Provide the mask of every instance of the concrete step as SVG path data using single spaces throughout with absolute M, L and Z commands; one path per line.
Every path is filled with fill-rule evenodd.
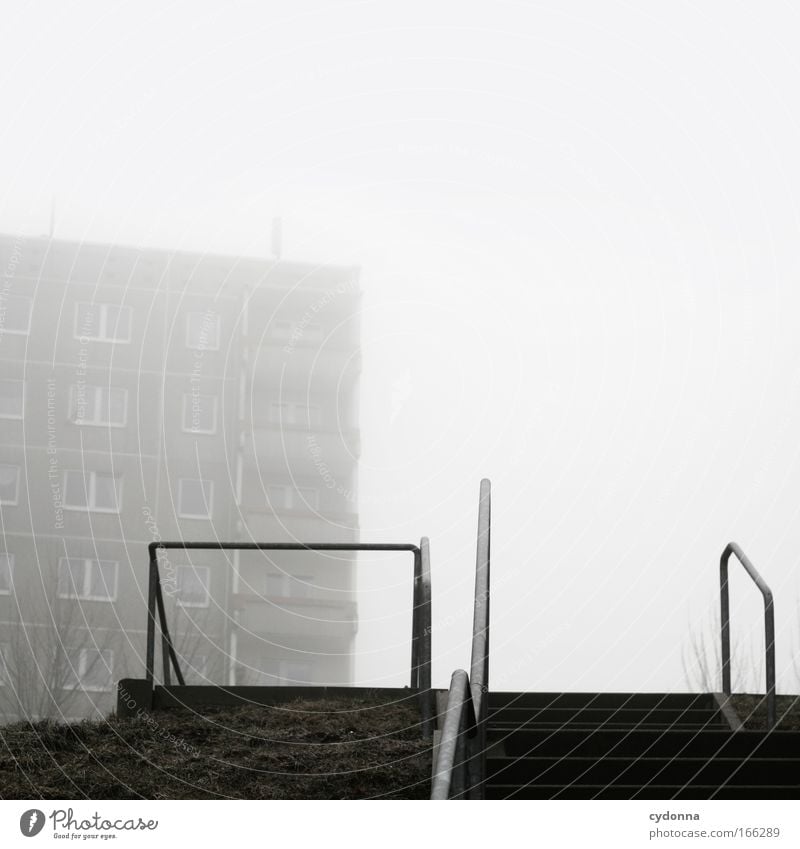
M 583 725 L 602 725 L 606 723 L 612 723 L 616 725 L 628 725 L 653 724 L 665 726 L 691 725 L 696 726 L 705 724 L 712 721 L 723 722 L 722 714 L 718 711 L 706 708 L 652 708 L 606 707 L 580 707 L 524 708 L 509 706 L 490 710 L 488 716 L 490 724 L 516 725 L 520 727 L 535 725 L 540 722 L 563 725 L 575 723 Z
M 737 786 L 695 785 L 688 787 L 681 785 L 651 785 L 643 787 L 637 785 L 591 786 L 587 785 L 566 787 L 542 785 L 519 787 L 513 785 L 491 784 L 486 787 L 486 799 L 517 799 L 522 800 L 545 799 L 646 799 L 662 800 L 683 799 L 741 799 L 745 800 L 766 799 L 780 800 L 785 799 L 796 800 L 800 794 L 800 789 L 797 785 L 790 787 L 772 784 L 764 785 L 743 785 Z M 673 824 L 665 825 L 661 828 L 670 828 Z
M 607 722 L 599 725 L 590 723 L 574 722 L 567 724 L 559 723 L 537 722 L 530 725 L 521 727 L 517 724 L 495 723 L 490 724 L 488 728 L 489 738 L 493 740 L 504 740 L 517 733 L 523 733 L 529 731 L 545 731 L 549 733 L 559 733 L 563 731 L 579 731 L 585 734 L 603 730 L 611 731 L 628 732 L 638 730 L 651 730 L 664 733 L 679 729 L 696 733 L 708 730 L 725 729 L 719 720 L 715 719 L 704 723 L 686 724 L 677 725 L 670 723 L 644 722 L 639 724 Z
M 488 710 L 506 707 L 523 708 L 574 708 L 578 707 L 642 709 L 647 710 L 654 708 L 683 710 L 692 708 L 716 710 L 716 703 L 713 694 L 681 693 L 579 693 L 575 692 L 557 693 L 498 691 L 489 691 Z
M 669 785 L 716 785 L 793 785 L 797 787 L 800 780 L 800 758 L 777 758 L 751 757 L 746 759 L 731 757 L 704 758 L 692 757 L 669 758 L 659 757 L 605 757 L 601 759 L 582 757 L 575 758 L 539 757 L 532 758 L 490 757 L 487 761 L 487 778 L 490 783 L 526 785 L 533 784 L 569 786 L 573 785 L 606 786 L 618 784 L 643 786 L 648 784 Z
M 731 730 L 713 694 L 649 693 L 552 693 L 490 692 L 488 705 L 487 798 L 549 799 L 554 798 L 680 799 L 705 798 L 749 799 L 754 798 L 797 799 L 800 795 L 800 734 L 795 732 Z
M 568 728 L 513 730 L 493 729 L 489 726 L 490 741 L 502 745 L 505 755 L 512 757 L 528 756 L 579 757 L 675 757 L 679 756 L 704 757 L 746 757 L 756 755 L 763 757 L 800 757 L 800 734 L 793 731 L 728 731 L 722 728 L 676 729 L 640 728 L 636 729 L 603 727 L 582 729 Z

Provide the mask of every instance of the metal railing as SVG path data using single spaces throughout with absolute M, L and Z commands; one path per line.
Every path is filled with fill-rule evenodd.
M 469 776 L 468 765 L 471 760 L 468 750 L 468 740 L 475 739 L 478 729 L 469 677 L 465 670 L 456 670 L 452 676 L 437 755 L 436 766 L 432 787 L 431 800 L 445 800 L 464 796 L 469 790 Z
M 490 480 L 483 479 L 480 488 L 473 624 L 470 673 L 460 669 L 455 671 L 452 676 L 438 749 L 430 799 L 441 800 L 456 798 L 483 798 L 486 773 L 486 733 L 489 681 L 491 487 Z
M 410 687 L 420 691 L 420 706 L 423 736 L 432 737 L 434 720 L 433 692 L 431 688 L 431 654 L 432 602 L 429 540 L 423 537 L 419 545 L 400 543 L 379 544 L 359 543 L 270 543 L 157 541 L 149 544 L 148 618 L 147 623 L 146 681 L 152 687 L 154 680 L 156 633 L 156 615 L 161 635 L 163 683 L 171 687 L 171 667 L 179 684 L 185 687 L 185 681 L 170 634 L 166 615 L 158 561 L 158 551 L 174 549 L 187 550 L 303 551 L 358 552 L 409 552 L 413 554 L 413 597 Z
M 722 553 L 720 560 L 721 612 L 722 689 L 726 695 L 731 695 L 731 657 L 730 634 L 730 613 L 728 579 L 728 565 L 731 555 L 735 555 L 738 560 L 759 589 L 764 599 L 765 621 L 766 687 L 767 713 L 767 725 L 771 730 L 776 724 L 776 691 L 774 606 L 772 592 L 757 570 L 736 543 L 730 542 Z

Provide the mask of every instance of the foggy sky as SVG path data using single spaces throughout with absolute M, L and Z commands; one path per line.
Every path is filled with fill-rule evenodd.
M 435 683 L 444 686 L 453 667 L 468 664 L 478 485 L 484 475 L 494 481 L 492 683 L 495 688 L 642 690 L 685 687 L 679 654 L 690 620 L 699 627 L 717 605 L 718 556 L 729 539 L 740 543 L 777 594 L 779 687 L 792 685 L 791 654 L 800 642 L 798 611 L 800 368 L 798 262 L 798 12 L 790 4 L 545 3 L 393 2 L 18 4 L 7 9 L 1 69 L 0 231 L 47 233 L 54 198 L 57 237 L 268 256 L 270 219 L 282 216 L 286 257 L 360 264 L 364 289 L 360 504 L 363 541 L 411 541 L 428 534 L 433 555 Z M 737 570 L 732 582 L 734 634 L 759 633 L 761 598 Z M 379 593 L 369 593 L 361 615 L 380 615 Z

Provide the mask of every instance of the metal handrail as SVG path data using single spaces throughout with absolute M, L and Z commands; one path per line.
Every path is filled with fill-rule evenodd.
M 480 486 L 475 588 L 470 671 L 469 676 L 463 669 L 453 672 L 437 755 L 431 797 L 432 801 L 457 797 L 484 798 L 486 771 L 486 732 L 489 684 L 489 673 L 491 486 L 489 479 L 483 479 Z
M 417 685 L 421 692 L 421 717 L 424 737 L 432 738 L 435 719 L 435 694 L 432 688 L 432 593 L 429 538 L 422 537 L 420 543 L 419 565 L 420 585 L 419 596 L 417 600 L 420 610 L 417 632 L 419 636 L 419 661 L 417 675 Z
M 478 731 L 469 677 L 465 670 L 456 670 L 452 675 L 432 786 L 431 800 L 445 800 L 462 795 L 467 788 L 463 778 L 464 768 L 468 762 L 466 739 L 474 737 Z
M 478 798 L 483 798 L 485 775 L 486 725 L 488 701 L 489 675 L 490 581 L 491 485 L 489 479 L 483 479 L 480 485 L 474 609 L 470 675 L 472 696 L 478 728 L 477 750 L 470 766 L 472 788 Z
M 727 695 L 731 695 L 731 677 L 730 614 L 728 580 L 728 565 L 731 555 L 735 555 L 748 574 L 754 582 L 764 598 L 765 622 L 767 725 L 771 730 L 776 724 L 776 689 L 774 604 L 771 590 L 759 573 L 737 544 L 731 541 L 722 552 L 720 561 L 721 609 L 722 675 L 722 691 Z
M 185 683 L 170 635 L 166 617 L 158 561 L 158 551 L 171 549 L 192 550 L 306 551 L 356 552 L 411 552 L 414 557 L 411 665 L 411 687 L 419 690 L 423 737 L 429 738 L 433 735 L 435 695 L 431 686 L 431 655 L 432 603 L 429 540 L 423 536 L 419 546 L 408 543 L 296 543 L 154 541 L 148 545 L 149 559 L 148 609 L 146 663 L 146 681 L 152 686 L 154 680 L 156 615 L 158 615 L 162 642 L 162 666 L 165 685 L 170 685 L 170 664 L 174 670 L 180 686 Z

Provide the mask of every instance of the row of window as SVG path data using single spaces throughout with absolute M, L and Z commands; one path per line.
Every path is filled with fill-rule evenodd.
M 130 343 L 132 336 L 132 307 L 106 303 L 80 302 L 75 305 L 73 332 L 75 338 L 81 340 L 120 343 Z M 187 348 L 195 350 L 220 350 L 220 316 L 210 311 L 187 313 L 185 344 Z M 0 330 L 11 334 L 26 335 L 30 333 L 33 302 L 29 297 L 0 292 L 0 311 L 4 315 Z M 313 323 L 300 324 L 285 320 L 274 320 L 270 326 L 274 339 L 285 340 L 300 338 L 309 343 L 323 341 L 323 331 L 321 325 Z
M 77 557 L 62 557 L 58 559 L 57 578 L 57 594 L 59 598 L 87 601 L 114 602 L 118 599 L 119 561 Z M 165 593 L 174 598 L 177 604 L 186 607 L 207 607 L 209 602 L 210 570 L 207 566 L 175 565 L 170 581 L 165 581 Z M 0 595 L 10 595 L 13 589 L 15 557 L 10 552 L 0 552 Z
M 88 692 L 109 692 L 113 689 L 115 654 L 112 649 L 81 648 L 65 648 L 63 661 L 66 672 L 64 690 L 78 689 Z M 239 677 L 251 684 L 270 685 L 300 685 L 313 683 L 314 665 L 311 661 L 290 661 L 265 658 L 261 661 L 262 669 L 240 669 Z M 208 670 L 208 660 L 206 655 L 193 655 L 182 664 L 191 679 L 207 682 Z M 0 643 L 0 687 L 12 684 L 12 663 L 10 646 Z
M 292 575 L 285 573 L 266 573 L 264 582 L 265 597 L 274 598 L 308 599 L 314 595 L 314 577 L 307 575 Z
M 62 480 L 62 505 L 65 509 L 72 510 L 113 513 L 120 513 L 122 501 L 122 478 L 109 473 L 79 470 L 65 470 Z M 177 493 L 177 512 L 179 517 L 191 519 L 212 519 L 214 507 L 214 481 L 203 479 L 179 478 Z M 319 510 L 319 489 L 307 486 L 295 487 L 288 485 L 268 485 L 267 490 L 268 503 L 273 510 Z M 0 464 L 0 504 L 14 506 L 19 503 L 20 466 Z
M 58 559 L 57 580 L 57 593 L 59 598 L 103 602 L 114 602 L 118 599 L 119 561 L 78 557 L 63 557 Z M 163 592 L 182 607 L 205 607 L 209 606 L 211 570 L 206 566 L 180 564 L 169 567 L 169 571 L 163 576 Z M 249 590 L 273 599 L 311 599 L 314 595 L 315 586 L 313 576 L 271 572 L 264 574 L 262 588 L 249 584 Z M 0 555 L 0 595 L 11 595 L 14 585 L 14 555 L 3 551 Z
M 114 685 L 114 651 L 109 649 L 77 648 L 65 648 L 62 663 L 65 672 L 63 690 L 80 689 L 87 692 L 110 692 Z M 0 687 L 12 683 L 12 669 L 11 650 L 9 646 L 0 644 Z
M 177 602 L 184 607 L 207 607 L 210 599 L 210 583 L 211 567 L 192 565 L 190 566 L 176 566 L 173 579 L 167 574 L 163 580 L 164 593 L 175 597 Z M 261 587 L 254 585 L 252 579 L 247 582 L 246 589 L 265 598 L 276 599 L 309 600 L 314 598 L 316 591 L 314 576 L 304 574 L 292 575 L 285 573 L 273 573 L 269 572 L 263 575 Z
M 79 425 L 125 427 L 128 420 L 128 389 L 121 387 L 87 384 L 74 384 L 70 386 L 69 407 L 69 417 L 72 422 Z M 216 434 L 218 429 L 219 398 L 215 395 L 183 393 L 182 428 L 184 432 L 195 434 Z M 269 421 L 273 424 L 299 426 L 310 428 L 320 424 L 320 410 L 319 406 L 290 402 L 272 402 L 269 407 Z M 24 416 L 25 396 L 25 384 L 22 380 L 0 379 L 0 418 L 21 420 Z

